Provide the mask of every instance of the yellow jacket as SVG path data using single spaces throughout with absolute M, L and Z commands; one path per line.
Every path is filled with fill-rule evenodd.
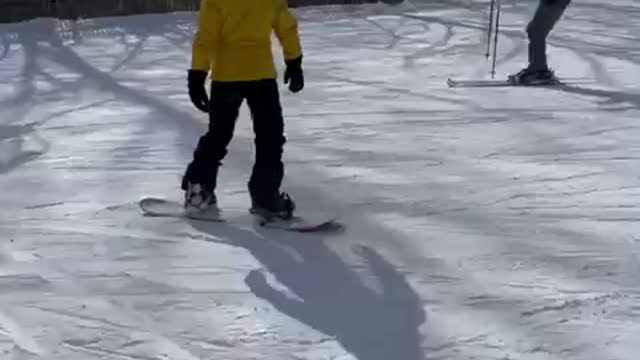
M 202 0 L 198 18 L 198 27 L 193 41 L 191 69 L 198 70 L 211 71 L 211 78 L 216 81 L 246 81 L 276 78 L 277 74 L 274 64 L 271 43 L 271 33 L 274 31 L 283 49 L 284 60 L 294 59 L 301 55 L 301 47 L 298 32 L 298 23 L 294 16 L 289 12 L 286 0 Z

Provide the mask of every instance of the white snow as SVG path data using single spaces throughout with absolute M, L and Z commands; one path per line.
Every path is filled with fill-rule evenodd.
M 143 195 L 154 195 L 182 199 L 178 181 L 208 120 L 190 104 L 185 88 L 195 14 L 155 15 L 73 21 L 45 19 L 0 26 L 0 360 L 188 359 L 361 360 L 471 359 L 532 360 L 632 360 L 640 350 L 640 161 L 640 46 L 640 4 L 636 1 L 575 1 L 550 38 L 549 57 L 558 74 L 576 83 L 559 88 L 446 88 L 446 78 L 487 78 L 490 64 L 484 59 L 488 2 L 422 2 L 391 8 L 380 5 L 295 9 L 301 20 L 306 89 L 295 96 L 281 86 L 287 131 L 285 186 L 301 209 L 341 211 L 345 232 L 324 234 L 295 234 L 255 228 L 248 219 L 246 186 L 253 156 L 251 125 L 245 108 L 220 179 L 219 196 L 222 206 L 236 213 L 228 225 L 142 217 L 135 203 Z M 497 76 L 517 71 L 526 61 L 526 44 L 523 29 L 535 6 L 533 1 L 504 4 Z

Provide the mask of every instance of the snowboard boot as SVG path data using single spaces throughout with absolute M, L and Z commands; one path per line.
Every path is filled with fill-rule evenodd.
M 218 211 L 217 204 L 217 199 L 214 191 L 198 183 L 192 183 L 187 181 L 184 185 L 186 187 L 184 205 L 185 209 L 188 213 L 212 211 Z
M 195 166 L 195 162 L 191 162 L 187 167 L 183 176 L 181 185 L 181 189 L 185 191 L 184 196 L 184 206 L 187 212 L 202 212 L 210 209 L 217 210 L 217 200 L 215 192 L 217 172 L 217 168 L 207 168 L 204 172 L 201 167 Z
M 287 193 L 281 193 L 269 198 L 259 199 L 252 196 L 252 206 L 249 210 L 251 214 L 257 215 L 269 221 L 278 220 L 289 220 L 293 218 L 293 215 L 296 205 Z
M 508 80 L 510 84 L 517 85 L 542 85 L 553 84 L 557 83 L 557 79 L 555 76 L 553 71 L 547 68 L 541 69 L 535 69 L 528 67 L 522 70 L 516 74 L 509 75 Z

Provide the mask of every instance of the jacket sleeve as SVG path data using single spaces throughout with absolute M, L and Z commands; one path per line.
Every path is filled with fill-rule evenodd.
M 197 28 L 194 37 L 192 47 L 192 54 L 191 69 L 209 71 L 213 60 L 210 57 L 215 55 L 219 34 L 220 21 L 218 12 L 211 0 L 202 0 L 198 15 Z
M 285 60 L 292 60 L 302 55 L 302 53 L 298 31 L 298 21 L 290 12 L 286 1 L 282 0 L 278 0 L 277 3 L 278 8 L 273 26 L 276 35 L 283 49 L 283 55 Z

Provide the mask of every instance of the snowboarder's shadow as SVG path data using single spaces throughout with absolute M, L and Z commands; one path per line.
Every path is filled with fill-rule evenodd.
M 348 265 L 325 244 L 321 236 L 309 236 L 259 228 L 245 229 L 226 224 L 214 224 L 198 221 L 191 221 L 194 228 L 213 237 L 212 241 L 243 247 L 249 251 L 279 283 L 285 286 L 293 295 L 283 293 L 272 286 L 263 272 L 259 270 L 250 271 L 244 281 L 256 296 L 268 302 L 279 311 L 335 339 L 346 350 L 358 359 L 375 360 L 416 360 L 424 358 L 421 348 L 420 326 L 427 318 L 419 297 L 400 273 L 374 250 L 366 246 L 358 246 L 353 248 L 366 265 L 367 272 L 373 276 L 372 285 L 364 285 L 362 273 L 357 272 L 355 267 Z

